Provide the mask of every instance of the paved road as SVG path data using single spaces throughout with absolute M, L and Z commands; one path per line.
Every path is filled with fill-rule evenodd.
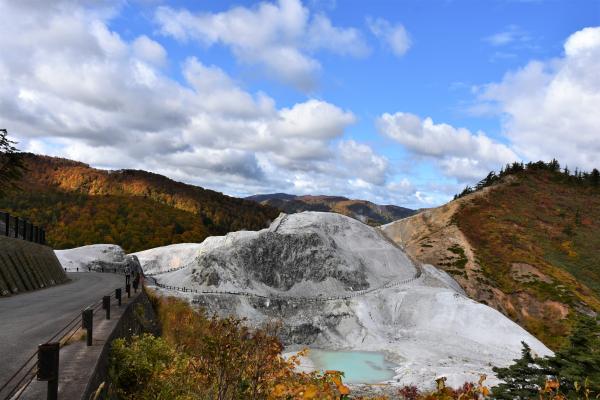
M 100 300 L 102 296 L 119 287 L 124 287 L 125 276 L 108 273 L 93 273 L 67 273 L 72 282 L 53 287 L 0 299 L 0 384 L 1 386 L 36 349 L 38 344 L 43 343 L 74 318 L 74 316 L 87 306 Z

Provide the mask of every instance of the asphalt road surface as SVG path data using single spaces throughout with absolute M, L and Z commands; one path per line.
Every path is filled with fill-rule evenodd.
M 99 300 L 110 292 L 119 287 L 124 287 L 125 281 L 125 276 L 109 273 L 92 273 L 71 273 L 67 274 L 72 281 L 65 284 L 0 299 L 0 386 L 19 368 L 36 349 L 38 344 L 45 342 L 75 317 L 83 309 Z

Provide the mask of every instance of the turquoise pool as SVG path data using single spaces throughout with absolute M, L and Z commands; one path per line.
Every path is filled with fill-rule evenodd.
M 384 354 L 376 352 L 360 351 L 335 351 L 329 350 L 311 349 L 308 356 L 317 370 L 336 370 L 344 372 L 344 382 L 349 383 L 376 383 L 391 379 L 394 375 L 393 369 L 395 365 L 385 360 Z

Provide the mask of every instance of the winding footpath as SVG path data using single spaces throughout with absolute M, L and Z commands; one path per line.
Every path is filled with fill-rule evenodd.
M 153 283 L 148 282 L 149 285 L 158 287 L 162 289 L 184 293 L 190 293 L 204 295 L 230 295 L 259 298 L 267 300 L 292 301 L 301 303 L 318 302 L 324 302 L 346 300 L 375 293 L 376 292 L 413 283 L 422 278 L 422 269 L 420 265 L 414 264 L 416 271 L 413 277 L 406 279 L 389 281 L 382 285 L 377 287 L 365 290 L 353 292 L 353 293 L 341 296 L 319 297 L 282 296 L 278 295 L 268 296 L 250 292 L 240 291 L 236 292 L 230 291 L 206 290 L 201 290 L 162 284 L 154 277 L 160 274 L 146 275 Z M 187 266 L 168 271 L 171 272 L 190 267 Z

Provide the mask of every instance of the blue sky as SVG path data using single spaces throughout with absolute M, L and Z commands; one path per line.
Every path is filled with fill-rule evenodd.
M 241 1 L 164 1 L 156 0 L 88 2 L 61 0 L 51 5 L 33 0 L 20 3 L 0 0 L 0 11 L 17 23 L 1 28 L 0 101 L 6 100 L 0 119 L 26 150 L 78 159 L 103 168 L 142 168 L 238 196 L 271 191 L 340 195 L 414 207 L 432 206 L 448 201 L 455 192 L 509 161 L 556 157 L 570 165 L 589 169 L 600 164 L 600 119 L 589 110 L 600 109 L 600 80 L 597 68 L 600 52 L 600 0 L 379 1 L 289 0 L 259 2 Z

